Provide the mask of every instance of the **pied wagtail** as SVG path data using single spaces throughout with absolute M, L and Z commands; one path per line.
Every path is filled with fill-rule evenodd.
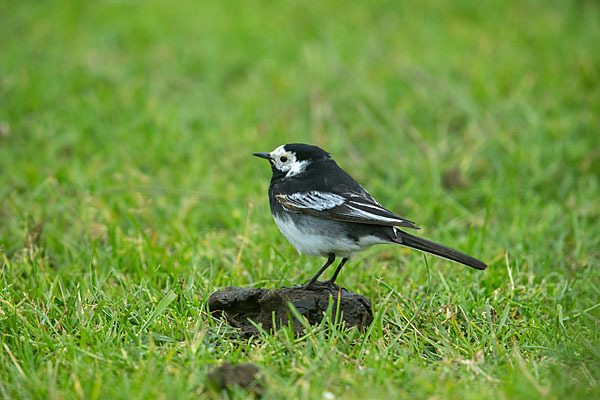
M 271 163 L 272 176 L 268 192 L 271 212 L 278 227 L 287 240 L 301 253 L 314 256 L 322 256 L 327 258 L 326 263 L 308 283 L 307 287 L 315 285 L 319 277 L 334 261 L 336 257 L 343 257 L 330 280 L 326 281 L 327 285 L 333 286 L 340 271 L 351 255 L 375 244 L 398 244 L 466 265 L 476 269 L 483 270 L 488 266 L 481 261 L 458 251 L 408 233 L 398 228 L 420 229 L 413 222 L 400 217 L 381 206 L 366 190 L 336 164 L 329 153 L 316 146 L 304 144 L 285 144 L 268 153 L 253 153 L 254 156 L 266 159 Z

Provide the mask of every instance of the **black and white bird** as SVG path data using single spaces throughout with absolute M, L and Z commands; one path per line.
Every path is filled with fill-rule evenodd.
M 398 228 L 420 229 L 412 221 L 399 217 L 382 206 L 358 183 L 336 164 L 328 152 L 316 146 L 304 144 L 284 144 L 271 152 L 253 153 L 253 155 L 267 160 L 271 163 L 272 175 L 268 192 L 272 215 L 280 231 L 299 252 L 307 255 L 327 257 L 326 263 L 308 283 L 309 287 L 316 284 L 320 275 L 335 261 L 336 257 L 342 258 L 332 277 L 324 283 L 333 286 L 340 271 L 351 255 L 376 244 L 398 244 L 453 261 L 482 271 L 488 266 L 482 261 L 453 249 L 410 234 Z

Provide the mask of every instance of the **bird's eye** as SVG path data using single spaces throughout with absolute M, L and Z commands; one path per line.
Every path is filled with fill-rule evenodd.
M 281 156 L 280 159 L 281 162 L 285 163 L 288 159 L 286 156 Z

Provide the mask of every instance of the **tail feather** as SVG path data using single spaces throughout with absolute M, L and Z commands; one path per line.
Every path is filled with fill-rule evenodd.
M 481 261 L 473 257 L 434 242 L 412 235 L 400 230 L 396 229 L 395 230 L 397 237 L 393 239 L 396 243 L 443 258 L 480 270 L 486 269 L 487 265 Z

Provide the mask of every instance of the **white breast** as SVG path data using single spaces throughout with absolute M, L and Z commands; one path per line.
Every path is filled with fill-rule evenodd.
M 330 221 L 303 214 L 295 214 L 293 218 L 287 215 L 274 216 L 274 219 L 281 233 L 285 236 L 292 246 L 302 254 L 327 257 L 332 253 L 339 257 L 349 257 L 354 253 L 362 250 L 376 243 L 384 243 L 381 239 L 370 236 L 363 238 L 357 242 L 347 236 L 337 221 Z

